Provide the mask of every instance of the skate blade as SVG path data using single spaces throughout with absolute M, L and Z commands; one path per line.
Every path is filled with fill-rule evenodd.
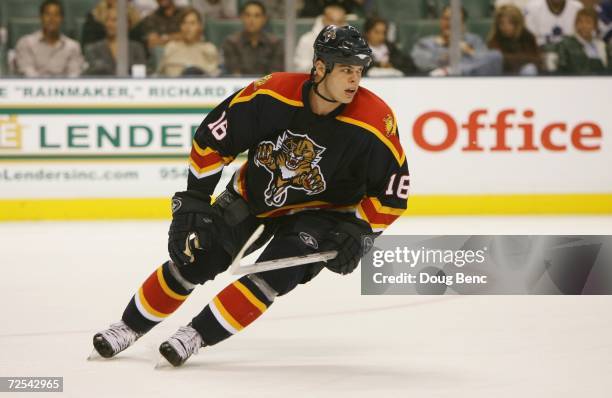
M 97 360 L 102 359 L 101 355 L 94 349 L 92 351 L 86 359 L 88 361 Z

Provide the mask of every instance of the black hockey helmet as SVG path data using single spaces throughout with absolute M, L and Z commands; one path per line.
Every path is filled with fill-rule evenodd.
M 350 65 L 356 65 L 363 66 L 364 70 L 364 75 L 372 60 L 372 51 L 358 29 L 350 25 L 342 26 L 329 25 L 322 30 L 318 35 L 314 43 L 313 73 L 314 75 L 314 63 L 319 59 L 323 61 L 326 67 L 326 73 L 330 73 L 336 63 L 340 63 Z

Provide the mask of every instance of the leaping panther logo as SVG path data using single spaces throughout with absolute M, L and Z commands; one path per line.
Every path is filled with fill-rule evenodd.
M 289 188 L 306 191 L 308 195 L 318 194 L 326 189 L 326 183 L 318 164 L 321 159 L 321 154 L 327 149 L 318 145 L 306 135 L 295 134 L 287 130 L 275 142 L 267 141 L 261 142 L 256 149 L 255 164 L 266 168 L 272 176 L 264 195 L 266 205 L 277 207 L 283 206 L 286 201 Z

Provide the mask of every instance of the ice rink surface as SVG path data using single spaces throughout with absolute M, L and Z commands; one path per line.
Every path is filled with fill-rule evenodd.
M 238 335 L 214 347 L 204 348 L 183 367 L 154 369 L 158 345 L 179 326 L 185 324 L 234 277 L 224 275 L 197 290 L 176 313 L 113 360 L 86 361 L 94 332 L 119 319 L 124 307 L 141 282 L 166 258 L 167 222 L 0 223 L 0 245 L 2 250 L 0 346 L 0 376 L 64 376 L 64 392 L 49 394 L 73 397 L 388 397 L 610 397 L 612 393 L 612 297 L 600 296 L 361 296 L 359 272 L 345 278 L 325 271 L 312 282 L 279 299 L 261 318 Z M 388 234 L 612 234 L 612 217 L 464 218 L 417 218 L 402 218 L 388 230 Z

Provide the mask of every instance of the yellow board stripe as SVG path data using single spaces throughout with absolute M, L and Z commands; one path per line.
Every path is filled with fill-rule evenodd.
M 600 194 L 564 194 L 480 195 L 414 195 L 410 197 L 408 209 L 404 216 L 419 215 L 425 216 L 436 215 L 536 215 L 569 214 L 584 215 L 593 214 L 612 214 L 612 193 L 604 193 Z
M 175 292 L 171 290 L 171 289 L 167 284 L 163 275 L 162 265 L 157 270 L 157 275 L 158 281 L 163 290 L 166 295 L 176 300 L 183 301 L 189 296 L 186 295 L 182 295 Z
M 267 310 L 267 306 L 256 297 L 255 297 L 251 291 L 238 280 L 233 283 L 233 284 L 253 305 L 259 309 L 261 313 L 265 312 Z
M 219 312 L 228 323 L 237 330 L 242 330 L 243 326 L 238 323 L 233 317 L 225 308 L 216 295 L 213 300 L 213 301 Z
M 402 151 L 401 155 L 398 151 L 388 138 L 379 130 L 375 127 L 367 123 L 351 118 L 344 116 L 336 116 L 336 119 L 347 123 L 356 125 L 361 127 L 369 131 L 374 134 L 387 146 L 394 156 L 399 164 L 403 164 L 405 157 L 405 153 Z
M 0 200 L 0 221 L 35 220 L 93 220 L 116 219 L 162 219 L 167 220 L 171 218 L 171 199 L 167 198 L 104 198 L 90 199 L 86 198 L 80 199 L 18 199 Z
M 244 88 L 230 103 L 229 107 L 232 107 L 235 103 L 248 102 L 256 96 L 262 94 L 268 95 L 280 101 L 293 106 L 302 107 L 304 106 L 302 101 L 298 101 L 287 98 L 278 93 L 268 89 L 260 89 L 256 90 L 253 94 L 243 97 L 239 97 L 243 94 Z
M 540 215 L 563 214 L 605 214 L 612 215 L 612 192 L 597 194 L 547 194 L 467 195 L 411 195 L 408 210 L 402 215 L 407 216 L 452 215 Z M 169 220 L 171 216 L 170 198 L 107 198 L 85 199 L 8 199 L 0 200 L 0 221 L 45 220 L 100 220 L 123 219 L 156 219 Z
M 156 317 L 160 318 L 164 318 L 169 316 L 169 314 L 166 314 L 158 311 L 151 307 L 151 306 L 147 301 L 144 295 L 144 293 L 142 287 L 141 287 L 138 292 L 141 304 L 145 307 L 145 310 Z

